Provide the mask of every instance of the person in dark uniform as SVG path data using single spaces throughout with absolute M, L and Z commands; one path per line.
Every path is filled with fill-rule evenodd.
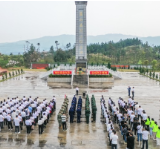
M 81 111 L 80 105 L 79 107 L 78 105 L 77 112 L 77 123 L 80 123 Z
M 74 110 L 72 106 L 69 111 L 70 119 L 70 123 L 73 123 L 74 114 Z

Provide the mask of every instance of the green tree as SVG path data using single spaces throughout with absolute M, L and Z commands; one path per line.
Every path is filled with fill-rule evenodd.
M 153 78 L 155 78 L 155 72 L 153 72 Z
M 157 64 L 157 60 L 153 60 L 152 63 L 152 70 L 155 71 Z
M 144 64 L 146 67 L 147 68 L 148 68 L 148 64 L 149 62 L 150 61 L 146 60 L 145 59 Z
M 149 73 L 150 78 L 152 75 L 151 70 Z
M 50 48 L 50 51 L 49 52 L 53 54 L 54 53 L 54 49 L 53 44 Z
M 55 41 L 56 47 L 58 51 L 58 45 L 59 45 L 58 41 Z
M 7 73 L 5 73 L 5 77 L 7 80 Z
M 9 76 L 11 79 L 11 73 L 9 71 Z

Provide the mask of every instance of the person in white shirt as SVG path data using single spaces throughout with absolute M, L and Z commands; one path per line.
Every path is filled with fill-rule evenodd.
M 133 127 L 133 123 L 135 116 L 133 112 L 132 113 L 130 117 L 131 125 L 130 124 L 131 128 Z
M 142 141 L 142 132 L 143 126 L 139 123 L 138 122 L 137 131 L 137 141 Z
M 38 122 L 39 130 L 39 134 L 42 134 L 43 132 L 43 115 L 41 119 L 40 118 Z
M 80 88 L 76 87 L 76 95 L 78 95 L 79 89 Z
M 20 133 L 19 130 L 20 121 L 17 114 L 15 120 L 14 118 L 15 129 L 15 133 L 19 133 L 18 134 Z
M 32 112 L 35 111 L 36 107 L 36 104 L 35 106 L 34 102 L 31 103 L 32 111 Z
M 3 118 L 2 113 L 0 113 L 0 132 L 3 127 L 4 117 Z
M 6 117 L 7 115 L 5 110 L 4 109 L 2 114 L 4 118 L 4 125 L 7 125 L 7 118 Z
M 10 107 L 9 106 L 6 110 L 7 114 L 11 113 Z
M 21 114 L 23 122 L 23 124 L 25 124 L 26 112 L 25 114 L 24 109 L 22 109 Z
M 8 129 L 8 130 L 12 130 L 13 129 L 11 116 L 9 112 L 9 114 L 7 116 Z
M 142 134 L 143 144 L 141 149 L 144 149 L 145 142 L 146 144 L 146 149 L 148 149 L 148 139 L 149 133 L 146 129 L 145 127 L 143 132 L 142 130 Z
M 30 95 L 29 100 L 29 102 L 32 102 L 33 101 Z
M 15 119 L 17 114 L 16 113 L 14 109 L 11 115 L 12 119 L 14 120 Z
M 138 111 L 138 121 L 139 119 L 140 118 L 143 111 L 144 110 L 140 107 L 142 106 L 139 106 Z
M 4 103 L 2 107 L 3 111 L 6 111 L 6 107 Z
M 26 99 L 24 95 L 23 100 L 24 102 Z
M 0 113 L 4 112 L 3 111 L 2 106 L 0 106 Z
M 30 119 L 28 117 L 25 121 L 27 132 L 27 134 L 30 134 L 31 130 L 31 127 L 32 123 Z
M 115 133 L 110 137 L 112 145 L 112 149 L 117 149 L 117 144 L 118 136 L 116 135 L 116 131 L 114 129 L 113 133 Z
M 145 111 L 143 110 L 142 118 L 142 122 L 141 122 L 144 128 L 145 124 L 145 123 L 147 119 L 147 115 Z
M 23 125 L 23 122 L 22 117 L 20 112 L 18 116 L 18 117 L 20 121 L 20 129 L 23 130 L 23 126 L 22 128 Z
M 5 107 L 6 105 L 6 109 L 10 107 L 8 104 L 8 103 L 7 101 Z
M 135 115 L 138 115 L 138 111 L 139 107 L 138 101 L 135 106 Z

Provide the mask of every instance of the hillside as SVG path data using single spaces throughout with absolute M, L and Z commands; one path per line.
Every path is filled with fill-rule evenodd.
M 60 35 L 58 36 L 47 36 L 35 39 L 26 40 L 22 40 L 17 42 L 7 43 L 0 43 L 0 53 L 5 54 L 9 54 L 11 53 L 16 54 L 21 53 L 21 55 L 24 51 L 24 48 L 27 49 L 27 46 L 26 41 L 28 41 L 32 44 L 37 47 L 37 43 L 40 43 L 40 51 L 48 51 L 53 44 L 54 48 L 56 47 L 55 42 L 56 41 L 58 41 L 60 45 L 58 46 L 64 50 L 67 43 L 71 43 L 71 46 L 72 48 L 75 43 L 75 36 L 73 35 Z M 108 34 L 104 35 L 90 36 L 87 37 L 87 41 L 88 45 L 92 43 L 98 43 L 113 41 L 113 42 L 117 42 L 121 39 L 133 38 L 137 38 L 136 37 L 131 35 L 115 34 Z M 160 36 L 156 36 L 158 37 L 138 37 L 143 42 L 149 41 L 148 42 L 148 44 L 152 46 L 153 44 L 156 45 L 160 45 Z

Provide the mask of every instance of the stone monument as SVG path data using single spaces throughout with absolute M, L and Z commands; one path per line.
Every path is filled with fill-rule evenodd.
M 76 70 L 78 71 L 82 70 L 82 71 L 86 72 L 87 64 L 87 27 L 86 22 L 87 24 L 86 15 L 86 11 L 87 1 L 75 1 L 76 7 L 76 42 L 75 47 L 76 45 Z

